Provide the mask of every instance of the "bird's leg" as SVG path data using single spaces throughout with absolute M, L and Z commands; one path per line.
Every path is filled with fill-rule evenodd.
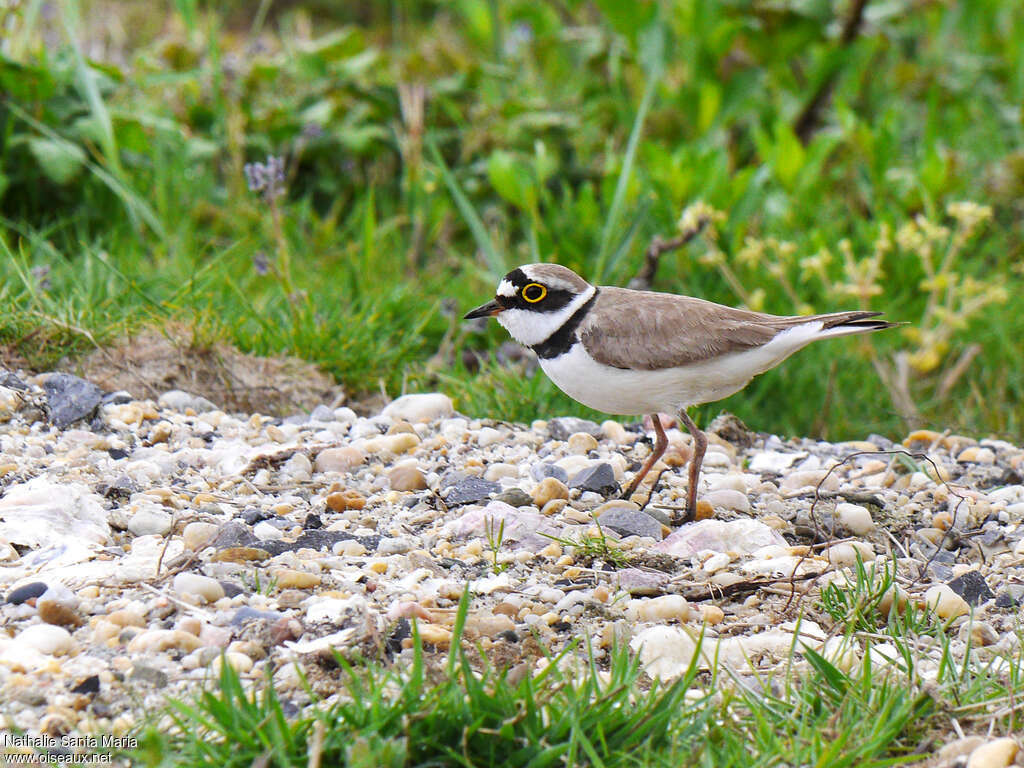
M 680 409 L 679 414 L 680 419 L 687 427 L 694 440 L 694 452 L 690 462 L 689 473 L 689 485 L 687 495 L 686 515 L 683 522 L 691 522 L 696 519 L 697 505 L 697 490 L 701 467 L 707 444 L 707 439 L 705 435 L 696 425 L 688 415 L 684 409 Z
M 628 500 L 636 490 L 653 465 L 662 457 L 666 450 L 667 446 L 667 438 L 659 416 L 656 412 L 652 417 L 656 435 L 656 440 L 652 452 L 621 497 Z

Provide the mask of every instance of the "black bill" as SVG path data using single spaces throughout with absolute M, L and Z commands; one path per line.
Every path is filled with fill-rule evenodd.
M 486 317 L 492 317 L 498 314 L 504 310 L 505 306 L 496 299 L 479 306 L 472 310 L 465 315 L 463 319 L 474 319 Z

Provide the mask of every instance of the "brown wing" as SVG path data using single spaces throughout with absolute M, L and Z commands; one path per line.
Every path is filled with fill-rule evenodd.
M 612 287 L 601 287 L 597 300 L 579 327 L 579 336 L 587 352 L 598 361 L 615 367 L 656 370 L 697 362 L 764 345 L 782 330 L 814 320 L 824 320 L 826 329 L 849 324 L 852 333 L 858 322 L 880 313 L 854 311 L 812 316 L 784 317 L 732 308 L 695 298 L 670 294 L 635 291 Z M 882 321 L 864 323 L 864 331 L 888 326 Z

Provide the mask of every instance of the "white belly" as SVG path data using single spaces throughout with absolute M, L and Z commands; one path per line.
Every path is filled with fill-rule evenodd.
M 683 366 L 653 371 L 621 369 L 598 363 L 589 356 L 581 343 L 574 345 L 570 351 L 558 357 L 539 361 L 544 372 L 563 392 L 586 406 L 614 415 L 639 415 L 659 412 L 672 413 L 685 407 L 720 400 L 740 390 L 755 376 L 768 370 L 814 339 L 821 326 L 817 322 L 781 333 L 765 346 Z

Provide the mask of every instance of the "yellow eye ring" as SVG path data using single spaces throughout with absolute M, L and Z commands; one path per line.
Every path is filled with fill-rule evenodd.
M 522 288 L 521 293 L 523 299 L 529 303 L 537 303 L 544 299 L 547 293 L 546 287 L 538 283 L 530 283 Z

